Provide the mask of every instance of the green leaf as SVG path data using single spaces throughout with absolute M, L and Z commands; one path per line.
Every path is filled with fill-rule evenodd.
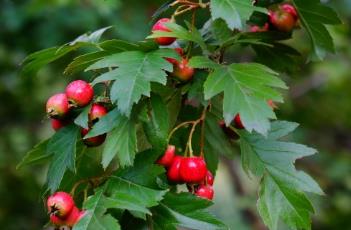
M 91 105 L 87 105 L 89 106 L 86 106 L 76 118 L 74 121 L 75 124 L 86 129 L 90 128 L 89 127 L 89 114 L 91 107 Z
M 123 117 L 120 113 L 117 108 L 115 108 L 109 112 L 104 116 L 99 119 L 98 121 L 92 128 L 84 137 L 84 139 L 101 135 L 107 133 L 111 131 L 119 124 L 119 120 Z
M 327 52 L 334 52 L 334 46 L 332 38 L 330 34 L 326 28 L 325 24 L 340 24 L 341 22 L 334 10 L 328 7 L 321 4 L 319 0 L 312 0 L 308 1 L 300 0 L 292 0 L 298 12 L 300 20 L 302 24 L 310 36 L 313 50 L 313 54 L 312 59 L 319 60 L 323 60 Z
M 120 115 L 116 117 L 114 128 L 111 133 L 108 134 L 103 151 L 102 156 L 102 164 L 105 170 L 116 155 L 118 156 L 119 162 L 122 167 L 132 165 L 134 160 L 135 155 L 137 150 L 136 135 L 136 130 L 134 121 L 130 120 L 124 116 Z
M 144 130 L 149 142 L 153 147 L 157 151 L 161 152 L 165 150 L 167 145 L 167 140 L 169 128 L 169 123 L 167 107 L 160 96 L 155 94 L 151 94 L 150 102 L 149 107 L 147 113 L 147 119 L 143 122 Z
M 103 51 L 97 51 L 95 52 L 94 52 L 82 55 L 75 58 L 74 59 L 66 68 L 64 71 L 64 74 L 71 75 L 82 71 L 92 64 L 99 60 L 105 56 L 106 56 L 110 53 L 109 52 Z
M 146 96 L 150 96 L 150 82 L 156 82 L 165 85 L 167 80 L 166 75 L 167 77 L 166 71 L 172 72 L 173 66 L 163 58 L 166 57 L 179 58 L 176 52 L 171 49 L 160 49 L 146 53 L 138 51 L 134 51 L 124 52 L 108 56 L 90 66 L 87 70 L 119 67 L 107 73 L 110 80 L 118 80 L 113 83 L 111 90 L 111 99 L 114 103 L 118 103 L 118 108 L 124 115 L 129 116 L 133 105 L 139 101 L 142 95 Z M 104 78 L 104 74 L 99 77 Z
M 208 74 L 208 72 L 199 70 L 197 70 L 189 88 L 188 95 L 188 100 L 193 100 L 200 103 L 205 106 L 209 105 L 208 104 L 208 103 L 204 98 L 204 93 L 203 87 L 204 83 L 207 78 Z
M 72 170 L 70 171 L 75 172 L 75 167 L 76 147 L 79 130 L 79 127 L 73 125 L 69 125 L 69 126 L 62 128 L 57 132 L 54 135 L 50 140 L 47 145 L 47 154 L 53 154 L 53 158 L 49 167 L 47 176 L 48 184 L 49 189 L 53 192 L 58 188 L 65 173 L 67 169 Z
M 191 41 L 196 43 L 204 50 L 206 50 L 206 45 L 202 37 L 200 32 L 195 28 L 190 29 L 192 30 L 187 30 L 187 29 L 175 23 L 167 22 L 169 23 L 165 23 L 165 26 L 171 31 L 153 31 L 153 33 L 146 38 L 148 39 L 162 37 L 173 37 L 184 40 Z
M 222 44 L 226 41 L 231 37 L 232 37 L 232 32 L 228 27 L 226 23 L 223 19 L 217 19 L 213 21 L 212 22 L 211 27 L 211 31 L 215 39 L 221 44 Z
M 155 207 L 152 211 L 153 217 L 153 226 L 155 230 L 168 229 L 177 229 L 177 227 L 193 229 L 209 230 L 218 229 L 230 229 L 227 227 L 213 216 L 206 210 L 212 203 L 208 200 L 199 198 L 189 193 L 182 193 L 176 194 L 169 192 L 161 202 L 159 206 Z
M 52 154 L 46 151 L 47 145 L 50 139 L 49 139 L 42 141 L 34 146 L 32 150 L 28 151 L 21 161 L 16 167 L 17 171 L 18 170 L 25 166 L 34 164 L 39 163 L 46 160 L 50 158 Z
M 260 199 L 258 203 L 259 210 L 266 224 L 272 229 L 276 229 L 279 216 L 291 227 L 295 229 L 303 228 L 304 229 L 310 229 L 310 212 L 313 212 L 313 207 L 306 197 L 303 192 L 309 192 L 321 195 L 324 193 L 317 183 L 312 178 L 302 171 L 297 171 L 294 166 L 295 161 L 299 158 L 315 154 L 316 150 L 312 149 L 300 144 L 280 141 L 278 139 L 286 135 L 292 131 L 297 127 L 296 123 L 277 121 L 272 124 L 272 129 L 266 138 L 261 135 L 256 133 L 250 134 L 244 131 L 240 133 L 241 137 L 240 142 L 243 168 L 248 172 L 250 170 L 253 174 L 263 177 L 260 194 Z
M 118 221 L 109 214 L 105 214 L 110 204 L 108 200 L 103 194 L 105 188 L 100 188 L 96 190 L 94 195 L 88 198 L 86 202 L 84 202 L 83 208 L 85 211 L 85 215 L 78 223 L 74 225 L 73 230 L 119 230 L 120 228 Z
M 214 20 L 220 18 L 226 21 L 230 29 L 237 29 L 242 30 L 247 22 L 250 18 L 251 15 L 254 11 L 265 12 L 267 11 L 263 8 L 257 7 L 253 5 L 251 0 L 212 0 L 210 3 L 212 19 Z
M 91 33 L 86 33 L 80 36 L 70 43 L 70 45 L 74 45 L 78 43 L 98 43 L 98 42 L 103 34 L 104 33 L 109 29 L 113 27 L 111 26 L 103 28 L 102 28 Z
M 274 101 L 282 101 L 283 99 L 280 92 L 279 92 L 274 88 L 280 88 L 285 89 L 286 87 L 284 82 L 278 78 L 276 73 L 267 67 L 256 63 L 236 63 L 226 66 L 216 67 L 216 64 L 208 60 L 209 64 L 207 64 L 204 58 L 195 58 L 202 61 L 191 61 L 191 65 L 198 68 L 203 68 L 206 66 L 209 68 L 214 67 L 214 71 L 211 72 L 205 83 L 204 88 L 205 100 L 209 100 L 218 94 L 224 93 L 223 108 L 223 114 L 226 124 L 229 125 L 233 119 L 234 116 L 239 113 L 242 121 L 246 129 L 250 132 L 253 130 L 265 135 L 270 127 L 269 119 L 273 119 L 276 118 L 274 113 L 267 103 L 267 100 L 271 99 Z

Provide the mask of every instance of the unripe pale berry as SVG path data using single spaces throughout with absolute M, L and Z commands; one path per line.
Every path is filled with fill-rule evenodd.
M 152 28 L 152 31 L 160 31 L 171 32 L 171 30 L 170 29 L 166 27 L 165 23 L 171 22 L 171 19 L 167 18 L 162 18 L 157 21 Z M 164 45 L 164 46 L 172 44 L 176 39 L 177 38 L 171 37 L 159 37 L 154 40 L 160 45 Z
M 188 60 L 184 58 L 182 58 L 182 60 L 174 65 L 173 70 L 172 76 L 176 77 L 177 78 L 182 81 L 187 81 L 191 80 L 194 74 L 194 68 L 190 67 L 188 64 Z
M 296 22 L 296 19 L 289 13 L 285 12 L 275 11 L 276 12 L 271 11 L 269 15 L 270 21 L 272 25 L 280 31 L 285 32 L 291 32 L 295 26 Z
M 49 197 L 47 201 L 47 208 L 49 213 L 52 214 L 56 215 L 57 217 L 64 218 L 70 213 L 74 206 L 75 206 L 74 201 L 71 195 L 65 192 L 56 192 L 56 193 Z
M 89 104 L 93 98 L 94 94 L 94 90 L 90 84 L 82 80 L 77 80 L 72 82 L 66 87 L 66 88 L 65 92 L 70 103 L 73 106 L 83 107 Z
M 187 183 L 200 183 L 205 179 L 207 171 L 206 163 L 202 157 L 186 157 L 184 158 L 183 158 L 180 165 L 179 172 L 181 180 Z
M 49 98 L 46 104 L 46 112 L 50 118 L 63 118 L 69 111 L 69 104 L 67 96 L 63 93 L 59 93 L 54 95 Z
M 168 145 L 168 146 L 164 154 L 158 159 L 156 163 L 160 165 L 162 165 L 166 167 L 169 167 L 172 163 L 175 156 L 175 146 L 173 145 Z

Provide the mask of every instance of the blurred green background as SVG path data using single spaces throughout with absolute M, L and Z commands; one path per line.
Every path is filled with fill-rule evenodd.
M 26 229 L 31 230 L 41 229 L 48 219 L 40 196 L 41 188 L 45 180 L 46 167 L 37 166 L 30 167 L 17 171 L 15 167 L 26 151 L 40 140 L 52 134 L 49 122 L 45 117 L 44 110 L 45 101 L 54 92 L 59 92 L 71 78 L 61 75 L 66 61 L 59 61 L 41 70 L 37 76 L 20 76 L 20 65 L 25 56 L 32 52 L 71 41 L 80 34 L 113 24 L 115 28 L 108 32 L 107 37 L 117 37 L 134 41 L 143 39 L 149 32 L 150 27 L 148 23 L 152 14 L 164 1 L 148 0 L 141 1 L 101 0 L 0 0 L 0 168 L 0 228 L 10 230 Z M 294 135 L 295 140 L 316 148 L 320 151 L 318 155 L 299 161 L 297 167 L 306 170 L 317 179 L 326 193 L 326 197 L 312 197 L 316 208 L 316 214 L 313 219 L 313 229 L 330 230 L 351 229 L 351 72 L 351 1 L 347 0 L 324 1 L 336 9 L 345 24 L 330 29 L 337 47 L 337 54 L 328 56 L 324 63 L 307 63 L 304 59 L 300 69 L 288 76 L 282 76 L 291 87 L 286 96 L 286 103 L 279 106 L 278 114 L 279 118 L 298 122 L 302 125 Z M 216 198 L 212 211 L 233 229 L 265 229 L 257 216 L 255 205 L 256 200 L 257 182 L 245 176 L 241 171 L 238 156 L 235 162 L 223 160 L 215 184 Z M 294 33 L 294 38 L 291 42 L 300 52 L 307 54 L 310 48 L 302 30 Z M 254 58 L 251 50 L 233 49 L 234 58 L 241 57 L 249 60 Z

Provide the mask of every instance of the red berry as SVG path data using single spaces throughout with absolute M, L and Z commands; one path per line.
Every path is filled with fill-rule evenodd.
M 191 80 L 194 74 L 194 70 L 192 67 L 188 66 L 188 60 L 184 58 L 182 58 L 181 62 L 179 62 L 175 65 L 174 66 L 172 75 L 182 81 L 187 81 Z
M 106 115 L 108 111 L 107 110 L 103 105 L 97 104 L 93 104 L 90 110 L 89 115 L 89 120 L 94 123 L 95 122 L 100 118 Z
M 201 157 L 188 157 L 182 159 L 179 170 L 180 177 L 184 182 L 189 183 L 200 183 L 205 179 L 207 171 L 206 164 L 203 158 Z
M 70 213 L 74 206 L 74 201 L 71 195 L 65 192 L 57 192 L 48 198 L 47 203 L 48 212 L 57 216 L 57 217 L 64 218 Z
M 214 191 L 212 187 L 213 186 L 205 185 L 200 185 L 196 191 L 195 194 L 199 197 L 204 198 L 210 200 L 212 200 L 214 195 Z
M 163 155 L 158 159 L 156 163 L 162 165 L 166 167 L 168 167 L 172 164 L 175 154 L 175 146 L 173 145 L 168 145 L 168 146 L 164 154 L 165 155 Z
M 273 100 L 268 100 L 267 102 L 270 107 L 274 110 L 275 109 L 279 107 L 274 103 L 274 101 Z
M 269 24 L 267 23 L 265 23 L 264 26 L 260 27 L 262 26 L 255 25 L 250 27 L 250 32 L 265 32 L 269 30 Z
M 66 91 L 65 91 L 70 103 L 74 106 L 83 107 L 90 103 L 91 100 L 93 99 L 94 91 L 91 85 L 88 83 L 82 80 L 77 80 L 72 82 L 66 87 Z
M 69 111 L 69 103 L 67 97 L 64 93 L 60 93 L 54 95 L 49 98 L 46 104 L 46 112 L 50 118 L 61 118 L 65 116 Z
M 173 161 L 169 168 L 167 172 L 167 176 L 169 181 L 177 183 L 181 183 L 182 181 L 180 175 L 180 170 L 179 172 L 180 167 L 183 157 L 181 156 L 176 155 L 173 159 Z
M 295 19 L 296 21 L 298 18 L 298 14 L 295 8 L 295 7 L 290 4 L 282 4 L 281 6 L 280 4 L 280 9 L 285 12 L 291 14 Z
M 152 28 L 152 31 L 160 31 L 171 32 L 171 30 L 166 27 L 165 23 L 171 22 L 171 19 L 167 18 L 162 18 L 156 22 Z M 171 37 L 158 37 L 160 38 L 155 38 L 155 41 L 160 45 L 164 45 L 164 46 L 172 44 L 176 39 L 177 38 Z
M 76 207 L 74 206 L 70 213 L 65 220 L 65 225 L 69 226 L 70 227 L 74 226 L 79 220 L 81 218 L 81 214 L 80 210 Z
M 280 31 L 285 32 L 291 32 L 295 26 L 296 22 L 295 18 L 289 13 L 285 12 L 279 12 L 281 11 L 272 12 L 271 10 L 270 15 L 270 21 L 272 25 Z
M 51 125 L 54 130 L 57 131 L 62 128 L 68 125 L 71 122 L 68 120 L 52 119 L 51 120 Z
M 214 177 L 212 173 L 208 170 L 207 169 L 206 177 L 204 182 L 206 182 L 203 184 L 210 185 L 212 186 L 214 183 Z
M 245 128 L 244 125 L 243 125 L 239 114 L 237 114 L 234 119 L 234 126 L 239 129 L 244 129 Z
M 91 147 L 95 147 L 99 146 L 104 143 L 104 142 L 106 138 L 106 134 L 103 134 L 98 136 L 87 138 L 88 139 L 83 139 L 83 142 L 86 146 Z M 81 136 L 83 137 L 91 130 L 83 128 L 81 131 Z
M 174 65 L 177 65 L 179 63 L 178 60 L 177 60 L 173 58 L 165 58 L 167 61 Z M 183 54 L 183 49 L 181 48 L 174 48 L 174 49 L 182 58 Z
M 50 218 L 51 223 L 57 226 L 61 226 L 65 225 L 65 221 L 60 218 L 57 216 L 53 214 L 52 215 L 51 213 Z

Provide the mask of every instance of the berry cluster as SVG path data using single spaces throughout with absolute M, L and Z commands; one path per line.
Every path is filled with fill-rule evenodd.
M 47 200 L 47 206 L 48 212 L 50 216 L 50 220 L 54 225 L 59 226 L 66 226 L 71 227 L 75 224 L 84 216 L 85 212 L 80 210 L 76 207 L 73 199 L 71 195 L 65 192 L 57 192 L 49 197 Z
M 167 169 L 167 177 L 169 182 L 179 184 L 186 183 L 189 191 L 202 198 L 205 198 L 211 200 L 213 199 L 214 193 L 212 186 L 214 182 L 214 178 L 211 172 L 207 168 L 206 163 L 203 157 L 191 156 L 193 157 L 185 157 L 175 154 L 175 146 L 169 145 L 166 150 L 164 154 L 158 159 L 156 163 L 163 166 Z
M 298 24 L 299 17 L 295 7 L 290 4 L 286 3 L 277 6 L 269 10 L 269 17 L 268 22 L 267 22 L 262 26 L 255 25 L 251 26 L 250 31 L 253 32 L 264 32 L 273 29 L 284 32 L 291 32 Z
M 188 58 L 185 57 L 184 52 L 182 48 L 175 48 L 175 51 L 181 56 L 181 60 L 179 61 L 175 59 L 171 58 L 166 58 L 166 60 L 170 62 L 174 66 L 173 71 L 170 76 L 172 76 L 183 82 L 185 82 L 191 80 L 194 74 L 194 69 L 188 65 Z M 156 22 L 152 28 L 152 32 L 159 31 L 167 32 L 171 32 L 172 31 L 168 28 L 167 28 L 166 24 L 171 22 L 171 19 L 166 18 L 162 18 Z M 176 40 L 176 38 L 172 37 L 159 37 L 154 40 L 160 45 L 165 46 L 167 46 L 173 44 Z
M 59 129 L 72 123 L 74 116 L 74 110 L 77 109 L 82 108 L 88 105 L 92 102 L 94 95 L 94 90 L 90 84 L 82 80 L 77 80 L 70 83 L 66 88 L 64 93 L 59 93 L 54 95 L 49 98 L 46 104 L 46 113 L 51 119 L 52 128 L 57 131 Z M 107 108 L 101 104 L 93 103 L 89 112 L 89 128 L 95 123 L 103 116 L 107 114 Z M 90 138 L 84 139 L 84 144 L 90 147 L 97 146 L 101 145 L 105 140 L 107 134 L 103 134 L 98 136 Z M 89 131 L 89 129 L 81 128 L 81 136 L 84 137 Z

